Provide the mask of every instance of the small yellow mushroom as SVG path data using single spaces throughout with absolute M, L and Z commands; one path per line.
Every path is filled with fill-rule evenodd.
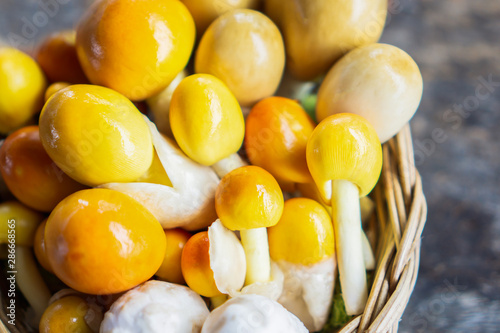
M 20 290 L 34 310 L 34 316 L 29 320 L 37 325 L 43 312 L 48 304 L 50 293 L 46 285 L 41 276 L 33 256 L 32 248 L 37 227 L 43 219 L 42 215 L 23 205 L 17 202 L 12 201 L 0 203 L 0 243 L 7 243 L 8 250 L 7 273 L 9 278 L 13 277 Z
M 216 18 L 229 11 L 241 8 L 257 9 L 257 8 L 261 0 L 215 0 L 217 1 L 209 0 L 182 0 L 182 1 L 188 9 L 193 17 L 196 27 L 198 38 L 200 38 L 208 27 Z
M 40 333 L 63 332 L 95 333 L 88 324 L 86 318 L 89 314 L 89 311 L 94 311 L 81 297 L 75 296 L 68 296 L 57 300 L 50 305 L 45 311 L 40 321 L 39 330 Z
M 406 52 L 394 46 L 385 44 L 372 44 L 352 51 L 336 63 L 328 73 L 320 87 L 317 104 L 316 115 L 319 121 L 330 115 L 340 113 L 354 113 L 365 117 L 375 129 L 382 143 L 388 140 L 398 132 L 412 118 L 418 107 L 422 96 L 423 82 L 421 74 L 417 64 Z
M 46 86 L 46 79 L 39 65 L 28 55 L 14 48 L 0 46 L 0 134 L 6 134 L 25 125 L 43 106 L 43 99 Z
M 338 260 L 341 286 L 347 314 L 354 315 L 362 312 L 367 301 L 367 289 L 365 265 L 363 255 L 360 208 L 359 198 L 367 195 L 375 185 L 380 175 L 382 164 L 382 149 L 377 134 L 371 125 L 361 116 L 343 113 L 334 115 L 325 119 L 316 127 L 307 144 L 307 163 L 313 178 L 325 203 L 330 203 L 332 207 L 332 216 L 334 225 L 337 256 Z
M 242 144 L 244 138 L 245 126 L 242 112 L 237 100 L 230 90 L 222 81 L 210 74 L 195 74 L 183 79 L 173 93 L 170 108 L 170 121 L 173 134 L 182 150 L 192 159 L 201 164 L 209 166 L 213 165 L 215 171 L 222 177 L 232 170 L 246 164 L 236 155 Z
M 267 228 L 277 224 L 282 214 L 284 202 L 282 191 L 273 176 L 262 168 L 255 166 L 245 166 L 234 170 L 226 175 L 221 181 L 216 191 L 216 198 L 215 202 L 217 214 L 225 227 L 231 230 L 239 230 L 247 261 L 246 285 L 250 285 L 256 282 L 269 282 L 271 275 L 271 267 L 267 232 Z
M 129 99 L 119 93 L 104 87 L 88 85 L 72 85 L 55 93 L 45 105 L 40 116 L 40 138 L 45 149 L 54 162 L 68 175 L 84 185 L 95 186 L 106 183 L 134 181 L 142 175 L 150 168 L 153 158 L 153 145 L 150 131 L 141 114 Z
M 283 293 L 277 301 L 297 316 L 310 331 L 319 331 L 324 325 L 330 312 L 335 279 L 336 265 L 333 228 L 330 216 L 324 207 L 316 201 L 305 198 L 295 198 L 285 201 L 283 213 L 279 223 L 268 229 L 270 254 L 272 259 L 278 263 L 285 276 Z
M 227 299 L 227 294 L 233 294 L 237 292 L 242 288 L 245 281 L 246 263 L 244 251 L 240 242 L 234 234 L 223 226 L 221 222 L 217 220 L 209 227 L 208 231 L 198 233 L 191 237 L 184 247 L 181 260 L 182 273 L 189 287 L 197 293 L 206 297 L 210 297 L 213 308 L 217 307 Z
M 53 83 L 46 89 L 44 97 L 45 102 L 47 102 L 49 98 L 57 92 L 71 85 L 69 84 L 71 83 L 63 82 L 57 82 Z
M 195 73 L 206 73 L 211 74 L 219 78 L 228 86 L 242 106 L 250 106 L 261 99 L 272 95 L 278 87 L 283 73 L 285 59 L 283 39 L 277 27 L 268 17 L 256 11 L 248 9 L 239 9 L 228 12 L 216 19 L 209 27 L 201 39 L 195 58 Z

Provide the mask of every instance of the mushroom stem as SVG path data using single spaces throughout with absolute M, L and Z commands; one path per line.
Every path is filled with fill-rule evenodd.
M 332 180 L 332 215 L 335 233 L 340 281 L 347 315 L 356 315 L 362 313 L 366 304 L 367 298 L 367 290 L 366 273 L 363 253 L 359 196 L 359 188 L 351 182 L 346 180 Z
M 33 307 L 35 314 L 34 319 L 34 323 L 37 327 L 43 313 L 47 307 L 51 296 L 50 292 L 43 279 L 36 265 L 31 248 L 24 246 L 16 246 L 16 269 L 17 267 L 16 281 L 20 290 L 29 303 Z
M 270 262 L 269 247 L 267 233 L 267 228 L 263 227 L 259 228 L 245 230 L 241 230 L 240 232 L 242 244 L 245 252 L 246 258 L 247 269 L 245 285 L 249 285 L 258 282 L 268 282 L 270 278 L 270 268 L 271 270 Z
M 212 310 L 216 308 L 225 303 L 228 298 L 226 294 L 221 294 L 221 295 L 210 297 L 211 307 Z
M 374 254 L 369 241 L 364 231 L 362 229 L 362 244 L 363 256 L 366 270 L 371 270 L 375 269 L 375 264 L 376 266 Z
M 220 178 L 224 177 L 227 174 L 237 168 L 247 165 L 237 153 L 234 153 L 212 165 L 213 170 L 215 171 Z

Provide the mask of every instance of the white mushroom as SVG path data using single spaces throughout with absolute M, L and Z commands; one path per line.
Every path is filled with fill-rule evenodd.
M 210 313 L 203 326 L 201 333 L 233 333 L 238 332 L 279 333 L 297 333 L 308 332 L 300 320 L 278 303 L 263 296 L 255 295 L 243 295 L 231 299 Z
M 109 183 L 100 186 L 122 192 L 132 197 L 144 205 L 159 221 L 164 228 L 170 228 L 181 227 L 188 230 L 198 230 L 211 224 L 216 218 L 214 203 L 215 189 L 218 185 L 219 179 L 215 172 L 209 167 L 200 165 L 187 157 L 182 152 L 171 140 L 161 135 L 154 124 L 145 117 L 151 132 L 154 146 L 159 159 L 173 186 L 143 182 L 121 183 Z
M 117 300 L 106 314 L 100 328 L 100 333 L 153 333 L 160 332 L 191 333 L 200 332 L 202 326 L 209 313 L 205 303 L 201 297 L 193 291 L 186 287 L 162 281 L 149 281 L 125 293 Z

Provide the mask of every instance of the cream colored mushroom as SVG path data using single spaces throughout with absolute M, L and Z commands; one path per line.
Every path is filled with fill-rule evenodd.
M 231 299 L 210 313 L 203 325 L 201 333 L 223 333 L 246 332 L 271 333 L 306 333 L 308 331 L 296 316 L 289 312 L 282 306 L 278 303 L 260 295 L 243 295 Z
M 121 333 L 125 332 L 144 333 L 156 333 L 165 332 L 168 327 L 168 332 L 185 333 L 194 333 L 199 332 L 209 313 L 205 303 L 201 297 L 187 287 L 160 281 L 149 281 L 129 291 L 119 298 L 105 315 L 100 328 L 100 333 Z
M 336 113 L 354 113 L 365 117 L 375 129 L 382 143 L 394 136 L 413 116 L 419 105 L 422 96 L 423 86 L 423 80 L 417 64 L 406 52 L 394 46 L 385 44 L 372 44 L 352 51 L 336 63 L 328 73 L 320 87 L 317 104 L 316 114 L 318 121 Z

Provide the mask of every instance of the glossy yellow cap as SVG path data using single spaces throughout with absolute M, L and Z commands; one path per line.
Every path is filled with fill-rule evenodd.
M 43 215 L 16 201 L 9 201 L 0 203 L 0 222 L 0 243 L 8 243 L 14 233 L 15 233 L 15 244 L 25 246 L 33 246 L 34 239 L 37 227 L 43 221 Z M 9 230 L 16 230 L 13 232 Z
M 271 20 L 260 12 L 248 9 L 237 9 L 222 15 L 213 22 L 206 31 L 201 40 L 196 53 L 195 62 L 195 72 L 200 73 L 209 73 L 219 78 L 228 86 L 242 106 L 252 105 L 261 99 L 272 95 L 278 87 L 283 73 L 285 61 L 284 44 L 279 30 Z
M 54 94 L 45 105 L 40 116 L 40 138 L 45 149 L 54 162 L 68 175 L 82 184 L 93 186 L 113 182 L 133 182 L 148 170 L 153 160 L 153 146 L 150 131 L 141 114 L 131 102 L 122 95 L 110 89 L 104 87 L 88 85 L 72 85 Z
M 71 83 L 63 82 L 55 82 L 48 86 L 45 92 L 44 99 L 46 103 L 50 97 L 57 92 L 71 85 L 69 84 Z
M 366 196 L 376 184 L 380 175 L 382 166 L 382 151 L 380 142 L 374 128 L 362 117 L 355 114 L 342 113 L 331 116 L 325 119 L 316 127 L 307 144 L 307 159 L 308 167 L 322 197 L 325 202 L 331 202 L 331 180 L 346 180 L 351 182 L 359 188 L 360 196 Z
M 222 294 L 217 287 L 214 278 L 214 273 L 210 266 L 210 259 L 209 250 L 210 244 L 208 232 L 204 231 L 205 232 L 200 232 L 192 236 L 185 245 L 182 254 L 182 258 L 181 265 L 184 278 L 187 284 L 192 290 L 201 295 L 207 297 L 214 297 Z
M 243 141 L 245 128 L 243 116 L 238 102 L 227 86 L 219 79 L 209 74 L 194 74 L 183 79 L 173 93 L 170 106 L 170 125 L 176 141 L 184 152 L 195 161 L 204 165 L 212 165 L 238 151 Z
M 8 47 L 0 47 L 0 134 L 6 134 L 26 124 L 35 113 L 39 112 L 43 105 L 43 101 L 46 84 L 46 79 L 39 65 L 28 55 L 16 49 Z
M 276 178 L 285 182 L 304 183 L 312 181 L 306 162 L 306 148 L 307 142 L 315 127 L 314 123 L 301 106 L 296 101 L 283 97 L 272 96 L 258 102 L 251 110 L 246 120 L 245 149 L 252 164 L 262 167 L 268 171 Z
M 60 332 L 70 332 L 93 333 L 93 330 L 88 325 L 86 321 L 87 312 L 89 311 L 89 306 L 83 299 L 77 296 L 66 296 L 49 305 L 42 317 L 39 326 L 39 333 Z
M 225 13 L 234 9 L 245 8 L 257 9 L 257 8 L 261 0 L 186 0 L 182 0 L 192 15 L 195 22 L 198 36 L 201 37 L 207 28 L 216 18 Z
M 245 166 L 234 170 L 223 177 L 216 190 L 216 197 L 215 202 L 217 214 L 225 227 L 231 230 L 243 230 L 266 227 L 270 227 L 278 223 L 283 211 L 284 200 L 282 192 L 277 182 L 271 174 L 265 170 L 257 166 Z
M 172 229 L 164 230 L 167 245 L 163 262 L 155 275 L 162 280 L 169 282 L 180 284 L 186 284 L 182 274 L 181 263 L 181 258 L 184 246 L 192 235 L 183 229 L 174 228 L 176 229 Z
M 186 65 L 191 54 L 195 38 L 195 24 L 187 8 L 179 0 L 144 0 L 140 1 L 120 0 L 95 1 L 82 18 L 78 26 L 76 43 L 77 53 L 85 73 L 92 83 L 109 87 L 123 94 L 132 100 L 141 100 L 153 96 L 165 88 Z
M 269 246 L 271 258 L 276 261 L 283 260 L 293 263 L 307 265 L 314 264 L 330 257 L 334 254 L 334 237 L 331 217 L 323 206 L 317 202 L 313 200 L 305 198 L 293 198 L 285 201 L 283 214 L 278 224 L 268 229 Z

